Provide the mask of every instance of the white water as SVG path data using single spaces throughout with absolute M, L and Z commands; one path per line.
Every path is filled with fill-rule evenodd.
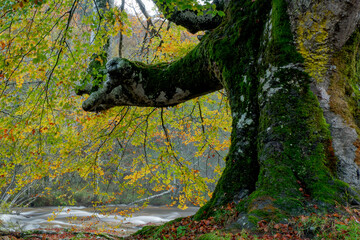
M 181 217 L 192 215 L 198 210 L 198 208 L 192 207 L 185 210 L 181 210 L 177 208 L 159 207 L 149 207 L 134 213 L 131 217 L 127 217 L 116 214 L 105 215 L 97 213 L 96 209 L 81 207 L 66 207 L 62 208 L 48 207 L 42 208 L 27 208 L 18 210 L 19 214 L 0 214 L 0 229 L 14 231 L 22 231 L 38 229 L 55 228 L 70 228 L 81 229 L 90 225 L 96 228 L 102 228 L 115 230 L 127 235 L 136 231 L 145 225 L 156 225 Z M 54 216 L 54 212 L 56 216 L 54 220 L 48 221 Z M 113 206 L 108 208 L 111 210 L 115 208 L 115 206 Z

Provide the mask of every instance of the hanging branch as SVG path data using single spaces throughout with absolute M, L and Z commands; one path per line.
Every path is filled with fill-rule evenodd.
M 156 108 L 152 108 L 154 109 L 147 115 L 145 122 L 146 125 L 145 128 L 144 136 L 143 147 L 145 158 L 146 163 L 148 166 L 148 160 L 146 147 L 147 143 L 147 138 L 148 124 L 148 120 L 153 112 L 157 109 Z
M 201 106 L 199 101 L 198 99 L 197 103 L 199 111 L 199 115 L 201 120 L 201 125 L 203 134 L 205 134 L 205 130 L 204 121 L 203 117 L 202 112 Z
M 164 42 L 161 37 L 159 33 L 163 26 L 166 21 L 166 19 L 164 19 L 161 24 L 157 31 L 157 34 L 159 34 L 160 38 L 161 39 L 159 44 L 156 49 L 159 49 L 162 45 Z M 151 63 L 155 62 L 154 61 L 157 57 L 155 54 L 154 58 L 149 62 Z M 148 44 L 148 48 L 149 46 L 151 44 Z M 168 28 L 167 31 L 169 30 Z
M 78 0 L 75 0 L 72 5 L 71 9 L 67 12 L 69 15 L 67 23 L 62 37 L 60 42 L 61 46 L 64 45 L 66 45 L 66 36 L 68 32 L 72 19 L 76 9 Z M 50 71 L 48 75 L 48 77 L 45 88 L 46 92 L 46 100 L 48 97 L 48 91 L 49 83 L 53 74 L 53 73 L 57 66 L 59 62 L 61 56 L 62 50 L 63 52 L 63 47 L 61 47 L 57 55 L 56 61 L 53 67 Z
M 163 108 L 161 108 L 161 123 L 163 130 L 165 134 L 166 140 L 169 145 L 171 150 L 172 150 L 172 155 L 180 166 L 183 167 L 183 165 L 179 160 L 175 154 L 174 151 L 169 135 L 166 127 L 165 126 L 163 114 Z M 168 152 L 168 148 L 166 148 L 167 150 Z

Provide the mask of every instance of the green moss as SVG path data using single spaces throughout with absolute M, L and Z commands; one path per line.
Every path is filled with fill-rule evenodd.
M 260 107 L 258 134 L 258 158 L 260 162 L 260 170 L 256 190 L 241 205 L 240 211 L 248 212 L 256 222 L 260 219 L 274 220 L 278 221 L 292 215 L 298 215 L 306 212 L 309 206 L 318 205 L 317 209 L 327 211 L 338 203 L 345 203 L 343 185 L 340 181 L 335 180 L 333 175 L 334 169 L 329 169 L 337 159 L 327 159 L 329 149 L 328 145 L 331 140 L 330 133 L 317 99 L 309 88 L 310 76 L 314 77 L 310 71 L 306 73 L 296 68 L 291 67 L 290 63 L 302 63 L 303 59 L 296 51 L 286 13 L 286 2 L 279 0 L 273 0 L 271 40 L 267 42 L 265 51 L 267 56 L 263 65 L 263 69 L 259 72 L 260 77 L 265 76 L 264 83 L 260 85 L 260 91 L 264 91 L 262 98 L 264 102 Z M 270 84 L 268 88 L 272 90 L 271 94 L 264 90 L 266 84 Z M 325 41 L 321 36 L 317 36 L 317 41 Z
M 296 28 L 298 38 L 297 39 L 298 51 L 301 53 L 305 60 L 305 68 L 307 73 L 318 82 L 321 82 L 327 71 L 330 60 L 331 49 L 328 46 L 328 35 L 327 24 L 332 14 L 330 11 L 321 15 L 316 15 L 319 11 L 316 10 L 319 4 L 317 3 L 312 6 L 315 10 L 309 9 L 305 14 L 301 15 Z
M 257 79 L 255 65 L 248 64 L 258 58 L 261 41 L 266 19 L 270 9 L 270 1 L 232 1 L 231 6 L 228 10 L 227 15 L 232 17 L 226 20 L 223 25 L 216 29 L 202 41 L 208 51 L 208 55 L 210 64 L 216 71 L 216 75 L 221 79 L 228 92 L 230 100 L 230 105 L 233 115 L 233 130 L 231 135 L 232 143 L 226 162 L 226 167 L 218 183 L 211 200 L 197 212 L 194 219 L 200 219 L 214 214 L 214 209 L 218 210 L 218 217 L 224 214 L 219 210 L 219 206 L 223 206 L 230 202 L 234 201 L 234 197 L 243 190 L 251 192 L 255 190 L 255 186 L 259 169 L 257 158 L 256 142 L 249 139 L 256 139 L 257 133 L 257 121 L 258 117 L 257 104 Z M 240 120 L 246 117 L 250 123 L 246 129 L 240 130 L 238 126 Z M 239 99 L 239 92 L 244 97 Z
M 226 231 L 218 231 L 210 233 L 205 234 L 195 239 L 200 240 L 226 240 L 241 239 L 245 240 L 246 239 L 250 239 L 254 240 L 259 239 L 257 236 L 252 233 L 247 232 L 243 230 L 242 231 L 234 230 L 236 229 L 229 230 L 229 229 Z
M 216 232 L 215 233 L 211 233 L 205 234 L 195 239 L 200 240 L 231 240 L 232 238 L 231 234 L 230 236 L 226 236 L 224 233 L 222 237 L 220 234 L 221 233 Z
M 140 237 L 144 239 L 161 239 L 162 235 L 162 231 L 167 228 L 170 227 L 176 223 L 181 221 L 184 218 L 178 218 L 159 226 L 146 226 L 141 229 L 132 235 L 132 236 L 136 237 Z
M 334 179 L 334 172 L 337 160 L 332 154 L 330 133 L 317 99 L 309 89 L 310 77 L 319 78 L 323 75 L 323 68 L 328 62 L 327 49 L 317 48 L 318 53 L 325 51 L 325 59 L 320 60 L 317 71 L 310 68 L 305 72 L 291 65 L 305 63 L 306 67 L 311 65 L 308 58 L 310 53 L 303 46 L 305 39 L 297 39 L 300 43 L 299 52 L 296 51 L 288 17 L 286 1 L 281 0 L 259 1 L 253 3 L 240 1 L 232 6 L 238 10 L 240 4 L 243 11 L 231 12 L 233 16 L 224 27 L 214 30 L 208 37 L 213 40 L 204 43 L 210 51 L 210 60 L 220 71 L 228 93 L 233 116 L 232 144 L 227 159 L 227 165 L 211 200 L 194 217 L 198 219 L 213 213 L 214 208 L 219 212 L 215 215 L 225 215 L 218 207 L 234 200 L 235 195 L 245 188 L 252 194 L 239 203 L 238 211 L 247 213 L 254 223 L 260 219 L 273 219 L 280 220 L 292 215 L 296 215 L 306 212 L 309 206 L 318 205 L 319 210 L 328 210 L 337 203 L 345 203 L 343 183 Z M 325 18 L 310 28 L 321 32 L 313 38 L 318 42 L 324 43 L 328 38 L 324 33 Z M 263 35 L 271 6 L 268 4 L 272 4 L 270 40 Z M 252 123 L 243 131 L 239 125 L 239 121 L 245 116 Z M 305 29 L 298 29 L 300 36 L 308 36 Z M 264 90 L 267 83 L 272 92 Z M 309 14 L 299 21 L 307 21 Z M 241 144 L 247 141 L 251 143 L 246 146 Z M 261 62 L 255 60 L 264 57 Z M 259 82 L 262 77 L 264 82 Z M 256 11 L 251 12 L 256 7 Z
M 315 53 L 318 62 L 313 66 L 310 61 L 310 51 L 304 46 L 305 37 L 312 37 L 319 43 L 326 43 L 327 37 L 324 28 L 326 18 L 314 23 L 310 29 L 297 28 L 299 53 L 295 47 L 286 10 L 286 0 L 260 1 L 231 1 L 228 16 L 220 27 L 205 36 L 200 45 L 183 58 L 170 65 L 154 65 L 148 66 L 138 63 L 132 63 L 142 71 L 143 75 L 156 76 L 154 81 L 143 87 L 154 92 L 167 79 L 163 74 L 172 74 L 177 81 L 193 85 L 193 77 L 206 79 L 214 75 L 222 81 L 227 90 L 233 117 L 233 130 L 231 136 L 232 144 L 226 160 L 226 167 L 209 202 L 199 210 L 193 219 L 198 220 L 213 216 L 220 220 L 226 218 L 229 212 L 224 209 L 228 203 L 236 201 L 239 194 L 246 197 L 237 206 L 237 211 L 248 214 L 249 221 L 255 225 L 261 219 L 281 221 L 292 215 L 297 215 L 315 210 L 311 207 L 318 204 L 317 209 L 328 211 L 337 203 L 345 203 L 344 191 L 346 185 L 333 177 L 337 158 L 332 157 L 330 133 L 317 99 L 309 89 L 310 77 L 321 79 L 324 73 L 324 67 L 328 62 L 328 50 L 320 44 Z M 156 238 L 167 225 L 160 227 L 145 228 L 141 233 L 152 236 Z M 265 25 L 272 24 L 270 41 L 264 34 Z M 303 23 L 313 16 L 308 12 L 299 22 Z M 205 74 L 197 69 L 208 66 L 210 72 Z M 179 70 L 179 66 L 185 66 L 187 70 L 193 67 L 193 71 L 185 72 Z M 307 73 L 294 65 L 300 66 L 304 61 Z M 314 32 L 319 31 L 318 35 L 308 35 Z M 179 82 L 174 81 L 171 89 Z M 208 60 L 207 64 L 201 63 Z
M 337 70 L 332 77 L 329 89 L 331 97 L 330 101 L 331 109 L 336 113 L 342 116 L 347 121 L 349 125 L 357 130 L 358 134 L 360 134 L 360 101 L 359 103 L 360 95 L 360 71 L 359 56 L 360 36 L 360 32 L 356 31 L 347 42 L 345 46 L 337 53 L 334 56 L 333 64 L 336 65 Z
M 304 61 L 303 57 L 296 51 L 296 48 L 293 43 L 294 42 L 293 35 L 291 29 L 289 18 L 286 12 L 287 10 L 287 5 L 285 1 L 281 0 L 272 0 L 272 14 L 271 19 L 272 29 L 272 38 L 268 44 L 267 51 L 267 57 L 266 61 L 271 63 L 276 66 L 282 66 L 291 63 L 300 63 Z
M 335 202 L 344 203 L 344 200 L 341 195 L 341 188 L 334 179 L 329 168 L 327 166 L 327 152 L 326 143 L 330 141 L 330 133 L 316 98 L 306 85 L 304 85 L 306 87 L 297 89 L 293 87 L 293 91 L 276 94 L 271 98 L 271 104 L 267 104 L 262 110 L 260 121 L 259 152 L 259 159 L 266 157 L 261 165 L 257 191 L 252 194 L 251 203 L 264 196 L 270 196 L 274 198 L 273 205 L 288 213 L 298 214 L 302 212 L 307 202 L 311 201 L 316 202 L 322 202 L 325 208 L 329 205 L 335 206 Z M 286 73 L 293 78 L 297 74 L 293 72 L 292 74 Z M 274 215 L 277 219 L 278 212 L 274 210 Z M 287 76 L 282 76 L 281 79 L 286 81 Z M 271 144 L 278 144 L 273 148 Z
M 221 237 L 215 233 L 207 233 L 209 234 L 205 234 L 197 238 L 197 240 L 223 240 L 228 239 L 230 238 Z
M 360 31 L 356 30 L 340 51 L 335 54 L 334 55 L 332 64 L 335 65 L 337 70 L 332 73 L 330 85 L 328 91 L 330 96 L 330 106 L 331 110 L 342 117 L 350 127 L 354 128 L 357 132 L 357 134 L 360 134 L 360 63 L 359 53 L 360 41 Z M 355 163 L 360 167 L 360 138 L 353 143 L 356 148 L 355 155 Z
M 137 236 L 135 235 L 146 236 L 154 236 L 157 232 L 163 228 L 163 226 L 144 226 L 143 228 L 138 231 L 133 235 Z

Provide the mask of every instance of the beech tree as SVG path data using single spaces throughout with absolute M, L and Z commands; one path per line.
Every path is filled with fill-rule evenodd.
M 195 217 L 199 219 L 218 214 L 216 210 L 235 201 L 240 212 L 237 223 L 244 227 L 249 226 L 261 219 L 268 218 L 280 220 L 288 216 L 311 212 L 315 209 L 322 211 L 332 211 L 337 204 L 359 204 L 360 174 L 359 170 L 360 158 L 359 124 L 360 118 L 359 97 L 360 93 L 358 65 L 360 37 L 358 29 L 360 6 L 360 1 L 256 0 L 214 0 L 218 13 L 188 9 L 192 2 L 173 8 L 171 4 L 179 1 L 153 1 L 169 20 L 185 27 L 192 33 L 202 30 L 207 30 L 197 47 L 181 59 L 170 63 L 147 65 L 121 58 L 110 59 L 103 68 L 107 78 L 100 89 L 87 88 L 82 91 L 91 95 L 82 103 L 85 111 L 101 111 L 117 106 L 170 107 L 202 95 L 225 88 L 228 96 L 233 118 L 230 150 L 226 159 L 226 167 L 209 202 L 199 210 Z

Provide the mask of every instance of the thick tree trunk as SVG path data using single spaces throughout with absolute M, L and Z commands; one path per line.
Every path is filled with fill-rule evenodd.
M 199 85 L 190 82 L 207 86 L 202 94 L 219 89 L 221 83 L 228 93 L 233 119 L 230 151 L 227 157 L 225 169 L 211 200 L 197 212 L 196 219 L 222 213 L 221 207 L 234 201 L 242 213 L 237 222 L 241 227 L 247 227 L 263 218 L 280 219 L 312 210 L 315 205 L 317 209 L 329 211 L 337 204 L 358 202 L 360 150 L 359 130 L 360 110 L 357 100 L 360 96 L 357 60 L 360 34 L 355 32 L 360 6 L 359 1 L 305 1 L 265 0 L 233 0 L 228 2 L 227 14 L 220 26 L 204 36 L 199 46 L 183 59 L 174 63 L 156 67 L 139 65 L 119 60 L 108 63 L 109 79 L 102 90 L 93 93 L 85 103 L 86 110 L 95 111 L 119 105 L 160 106 L 170 106 L 200 95 Z M 178 87 L 185 95 L 174 100 Z
M 310 82 L 314 91 L 324 94 L 324 86 L 340 73 L 331 71 L 332 51 L 324 52 L 324 48 L 339 47 L 343 45 L 345 33 L 330 32 L 334 29 L 325 27 L 338 21 L 335 15 L 325 20 L 315 14 L 324 10 L 325 6 L 316 5 L 310 6 L 304 15 L 313 15 L 304 20 L 303 27 L 297 18 L 297 34 L 293 34 L 287 12 L 289 8 L 285 1 L 275 0 L 271 3 L 264 1 L 232 3 L 231 21 L 237 20 L 235 24 L 229 22 L 230 29 L 215 29 L 212 34 L 219 36 L 227 35 L 233 41 L 216 40 L 216 36 L 211 39 L 216 43 L 211 61 L 223 71 L 222 77 L 229 93 L 233 119 L 232 147 L 227 159 L 227 165 L 210 202 L 198 212 L 197 217 L 213 215 L 213 210 L 233 201 L 243 200 L 239 205 L 239 210 L 247 214 L 240 217 L 237 223 L 241 226 L 248 226 L 263 218 L 281 219 L 289 214 L 298 214 L 308 211 L 313 211 L 313 206 L 327 211 L 337 203 L 358 202 L 358 194 L 340 178 L 359 191 L 359 169 L 356 163 L 356 147 L 358 136 L 355 130 L 340 116 L 332 111 L 323 101 L 320 108 L 317 98 L 310 89 Z M 358 51 L 358 33 L 356 39 L 349 42 L 351 49 Z M 317 17 L 327 24 L 321 29 L 313 22 Z M 354 121 L 348 105 L 338 106 L 346 109 L 350 123 Z M 337 57 L 338 61 L 349 61 L 348 52 Z M 299 54 L 294 43 L 297 37 L 301 54 Z M 328 31 L 325 38 L 321 39 L 322 31 Z M 351 74 L 355 74 L 357 66 L 353 66 Z M 341 79 L 341 84 L 349 85 L 345 79 Z M 351 53 L 353 59 L 357 57 L 357 53 Z M 358 88 L 357 83 L 353 83 L 352 88 Z M 325 121 L 323 110 L 330 126 Z M 311 37 L 303 32 L 316 35 Z M 323 64 L 314 69 L 313 65 Z M 304 35 L 308 38 L 307 42 L 303 39 Z M 332 91 L 343 91 L 341 88 Z M 348 36 L 351 31 L 347 29 Z M 320 44 L 324 45 L 318 49 Z

